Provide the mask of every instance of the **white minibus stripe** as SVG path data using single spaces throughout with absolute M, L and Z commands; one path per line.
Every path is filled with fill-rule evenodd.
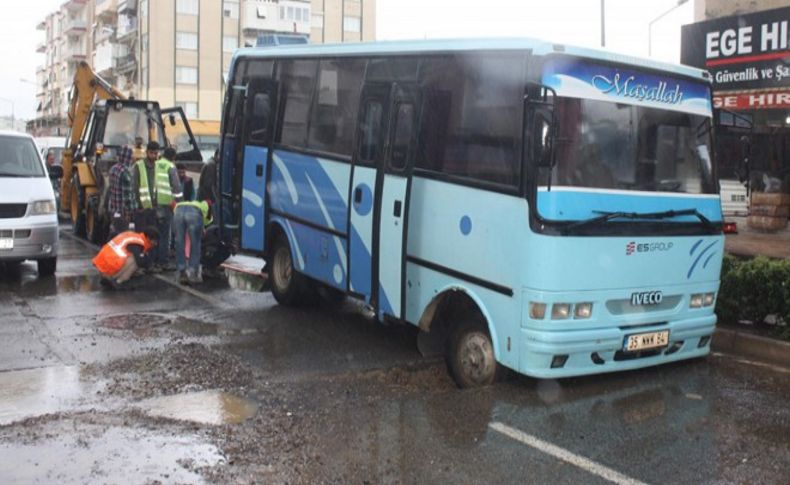
M 679 198 L 683 199 L 688 198 L 716 199 L 720 198 L 719 194 L 694 194 L 688 193 L 666 192 L 639 191 L 633 190 L 604 189 L 596 188 L 569 186 L 551 186 L 551 192 L 575 192 L 617 195 L 651 196 L 662 197 L 666 197 Z M 538 186 L 538 192 L 548 192 L 547 186 Z
M 490 428 L 521 443 L 536 449 L 544 453 L 566 462 L 609 481 L 614 483 L 626 485 L 645 485 L 644 482 L 631 478 L 605 466 L 533 436 L 499 422 L 494 422 L 489 424 Z

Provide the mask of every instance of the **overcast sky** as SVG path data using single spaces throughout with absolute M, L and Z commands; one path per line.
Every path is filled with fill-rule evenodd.
M 600 46 L 600 0 L 377 0 L 377 33 L 379 39 L 516 36 L 541 38 L 562 43 L 593 47 Z M 28 0 L 9 7 L 10 1 L 3 0 L 4 11 L 0 18 L 0 58 L 3 62 L 0 79 L 0 115 L 10 115 L 12 104 L 4 99 L 13 99 L 16 118 L 29 119 L 36 116 L 35 86 L 25 83 L 19 79 L 35 80 L 35 67 L 43 63 L 43 55 L 35 52 L 36 45 L 44 40 L 43 32 L 35 30 L 36 24 L 65 0 Z M 606 0 L 606 48 L 640 57 L 648 55 L 648 23 L 659 15 L 677 4 L 677 0 Z M 652 30 L 654 58 L 678 63 L 680 47 L 680 25 L 693 22 L 693 0 L 691 0 L 654 24 Z

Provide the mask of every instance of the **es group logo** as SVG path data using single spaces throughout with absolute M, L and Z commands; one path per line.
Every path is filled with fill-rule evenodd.
M 629 256 L 635 253 L 643 253 L 659 251 L 667 251 L 671 250 L 673 246 L 672 242 L 637 243 L 633 242 L 629 242 L 626 246 L 626 256 Z

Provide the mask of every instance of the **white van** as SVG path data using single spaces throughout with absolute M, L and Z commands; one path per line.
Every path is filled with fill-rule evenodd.
M 55 198 L 49 176 L 62 176 L 62 167 L 53 167 L 49 173 L 32 137 L 22 133 L 6 131 L 0 131 L 0 262 L 15 264 L 25 260 L 37 260 L 39 276 L 51 276 L 56 270 L 58 243 L 58 222 L 56 212 Z

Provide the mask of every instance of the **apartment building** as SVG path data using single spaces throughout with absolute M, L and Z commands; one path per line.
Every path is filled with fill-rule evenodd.
M 87 60 L 97 72 L 127 95 L 159 101 L 162 106 L 181 105 L 192 120 L 215 122 L 220 119 L 224 85 L 233 52 L 240 47 L 254 45 L 261 34 L 294 33 L 304 35 L 315 43 L 354 42 L 375 40 L 375 0 L 69 0 L 39 24 L 38 28 L 45 32 L 45 40 L 37 50 L 46 56 L 38 71 L 39 103 L 38 118 L 32 122 L 32 132 L 64 132 L 69 90 L 77 61 Z

